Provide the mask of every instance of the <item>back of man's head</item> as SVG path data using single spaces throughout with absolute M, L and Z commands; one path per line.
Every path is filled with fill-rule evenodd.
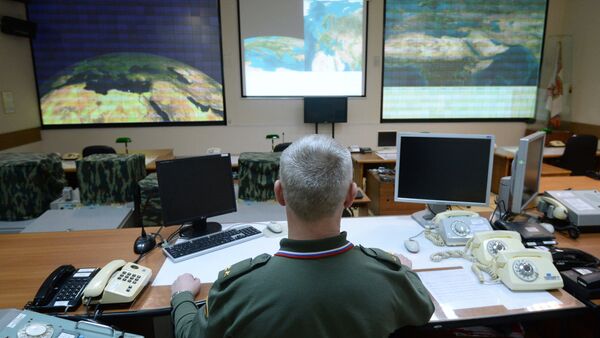
M 352 180 L 352 163 L 349 151 L 331 138 L 323 135 L 310 135 L 293 142 L 281 155 L 279 175 L 286 204 L 294 213 L 297 217 L 305 221 L 313 221 L 332 216 L 341 209 Z

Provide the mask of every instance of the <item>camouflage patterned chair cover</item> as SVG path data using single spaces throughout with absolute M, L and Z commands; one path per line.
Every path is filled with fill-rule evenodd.
M 76 161 L 77 171 L 77 177 L 79 184 L 81 201 L 83 205 L 99 204 L 123 203 L 132 201 L 139 202 L 139 192 L 138 181 L 146 176 L 145 163 L 145 156 L 141 154 L 95 154 Z
M 278 175 L 281 152 L 247 152 L 240 154 L 239 161 L 239 172 L 238 176 L 239 180 L 239 187 L 238 198 L 246 200 L 264 201 L 275 198 L 273 188 Z
M 56 154 L 28 153 L 0 153 L 0 220 L 9 221 L 15 221 L 29 219 L 37 217 L 47 210 L 51 202 L 59 197 L 66 182 L 62 166 L 61 158 Z
M 140 207 L 142 222 L 144 226 L 158 226 L 162 225 L 162 211 L 160 199 L 158 182 L 156 173 L 151 173 L 145 178 L 139 181 L 138 184 L 140 188 L 140 194 L 141 198 Z

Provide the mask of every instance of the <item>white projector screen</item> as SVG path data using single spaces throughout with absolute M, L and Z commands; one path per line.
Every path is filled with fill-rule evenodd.
M 383 85 L 381 122 L 393 122 L 411 120 L 479 120 L 526 119 L 534 118 L 547 7 L 547 0 L 386 0 L 385 9 Z
M 366 4 L 364 0 L 238 0 L 242 86 L 242 95 L 250 97 L 337 96 L 364 96 L 364 71 L 366 36 Z

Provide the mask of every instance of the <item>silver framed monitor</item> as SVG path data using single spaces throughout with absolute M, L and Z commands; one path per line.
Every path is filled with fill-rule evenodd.
M 512 164 L 512 176 L 510 194 L 510 212 L 514 214 L 519 214 L 531 203 L 538 193 L 543 159 L 543 154 L 546 132 L 537 132 L 520 139 L 519 147 Z
M 426 225 L 436 213 L 443 212 L 451 205 L 476 206 L 485 206 L 489 205 L 495 135 L 457 134 L 405 133 L 397 133 L 397 150 L 394 201 L 399 202 L 422 203 L 428 204 L 426 209 L 413 215 L 414 219 L 422 225 Z

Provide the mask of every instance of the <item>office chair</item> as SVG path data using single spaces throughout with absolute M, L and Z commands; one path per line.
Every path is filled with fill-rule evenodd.
M 116 153 L 115 149 L 109 146 L 101 145 L 91 145 L 93 146 L 88 146 L 83 149 L 82 153 L 82 157 L 86 157 L 93 154 L 116 154 Z
M 553 163 L 558 166 L 572 171 L 572 175 L 584 175 L 590 171 L 594 171 L 596 167 L 596 155 L 598 140 L 596 136 L 592 135 L 572 135 L 567 141 L 563 155 Z
M 291 142 L 283 142 L 285 143 L 280 143 L 274 146 L 276 147 L 273 148 L 273 152 L 282 152 L 288 147 L 291 145 Z

